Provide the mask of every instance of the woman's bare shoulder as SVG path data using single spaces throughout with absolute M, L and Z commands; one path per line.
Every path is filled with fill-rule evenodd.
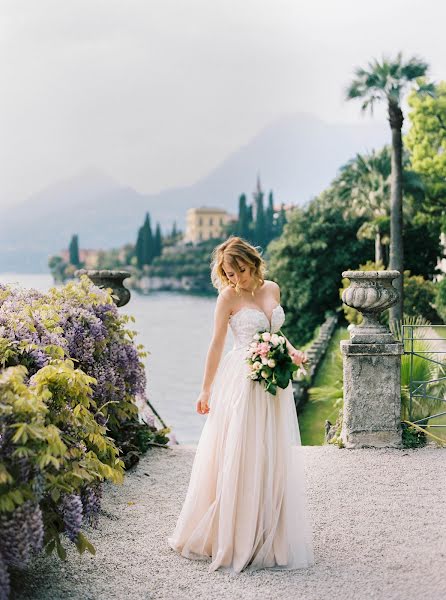
M 280 286 L 275 282 L 271 280 L 264 280 L 264 282 L 275 296 L 280 303 Z
M 218 302 L 231 310 L 234 304 L 237 298 L 237 295 L 234 289 L 230 286 L 226 286 L 219 294 L 218 298 Z
M 268 287 L 269 285 L 270 289 L 280 290 L 280 288 L 278 284 L 275 281 L 271 280 L 264 280 L 264 282 Z

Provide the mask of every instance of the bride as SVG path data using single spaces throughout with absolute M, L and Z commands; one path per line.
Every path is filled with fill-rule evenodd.
M 312 531 L 307 510 L 302 449 L 291 380 L 286 389 L 277 388 L 277 396 L 272 395 L 257 381 L 251 380 L 245 356 L 253 335 L 261 329 L 276 333 L 285 321 L 284 311 L 280 303 L 280 288 L 275 282 L 264 279 L 265 263 L 256 248 L 241 238 L 232 236 L 213 250 L 211 269 L 212 282 L 219 292 L 215 307 L 213 336 L 208 351 L 202 388 L 197 401 L 197 413 L 208 415 L 198 444 L 185 500 L 174 530 L 168 541 L 171 548 L 189 559 L 210 560 L 209 571 L 221 569 L 237 572 L 262 568 L 285 569 L 305 568 L 314 564 Z M 305 355 L 299 351 L 285 338 L 288 351 L 297 365 L 305 361 Z M 228 324 L 234 336 L 234 346 L 221 360 Z

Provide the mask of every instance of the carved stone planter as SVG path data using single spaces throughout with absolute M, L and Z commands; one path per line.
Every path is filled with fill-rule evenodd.
M 397 302 L 399 293 L 392 285 L 392 281 L 399 276 L 399 271 L 344 271 L 343 276 L 350 279 L 352 285 L 343 292 L 342 299 L 344 303 L 360 311 L 364 317 L 362 323 L 350 330 L 350 340 L 341 340 L 341 350 L 343 357 L 344 402 L 341 438 L 346 448 L 379 447 L 401 447 L 401 393 L 400 372 L 402 344 L 394 339 L 387 327 L 379 323 L 379 314 Z
M 399 271 L 346 271 L 341 274 L 351 280 L 351 285 L 343 291 L 342 300 L 345 304 L 359 311 L 363 316 L 363 322 L 351 330 L 350 335 L 352 343 L 372 343 L 376 342 L 383 343 L 393 342 L 394 338 L 386 326 L 379 323 L 379 315 L 398 301 L 398 291 L 392 284 L 393 280 L 400 276 Z
M 92 282 L 97 286 L 101 288 L 111 288 L 113 295 L 117 297 L 112 299 L 118 307 L 122 307 L 128 303 L 131 295 L 128 289 L 124 287 L 123 283 L 124 279 L 130 277 L 131 273 L 127 271 L 101 270 L 94 270 L 80 269 L 75 272 L 76 277 L 86 274 Z

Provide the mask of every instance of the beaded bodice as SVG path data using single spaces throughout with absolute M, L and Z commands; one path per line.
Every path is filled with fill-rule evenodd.
M 250 344 L 255 333 L 260 330 L 266 330 L 272 333 L 277 333 L 283 325 L 285 318 L 283 307 L 279 304 L 273 309 L 270 322 L 266 314 L 260 309 L 249 307 L 244 307 L 230 317 L 229 322 L 234 338 L 234 349 L 240 348 L 244 348 Z

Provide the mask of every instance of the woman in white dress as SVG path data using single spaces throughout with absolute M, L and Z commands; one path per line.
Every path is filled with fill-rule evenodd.
M 253 336 L 258 330 L 279 331 L 286 319 L 280 303 L 280 288 L 275 282 L 264 279 L 265 263 L 256 248 L 241 238 L 232 236 L 215 248 L 212 257 L 212 282 L 219 291 L 214 314 L 214 329 L 207 356 L 202 388 L 197 401 L 197 413 L 208 414 L 197 448 L 187 492 L 174 532 L 168 539 L 169 546 L 186 558 L 210 560 L 209 571 L 224 569 L 237 572 L 262 568 L 285 569 L 307 568 L 314 563 L 312 533 L 306 502 L 303 455 L 291 381 L 286 389 L 278 388 L 275 396 L 266 391 L 262 383 L 250 379 L 246 353 Z M 229 323 L 234 337 L 234 347 L 221 359 Z M 287 348 L 296 364 L 301 364 L 306 357 L 286 339 Z

